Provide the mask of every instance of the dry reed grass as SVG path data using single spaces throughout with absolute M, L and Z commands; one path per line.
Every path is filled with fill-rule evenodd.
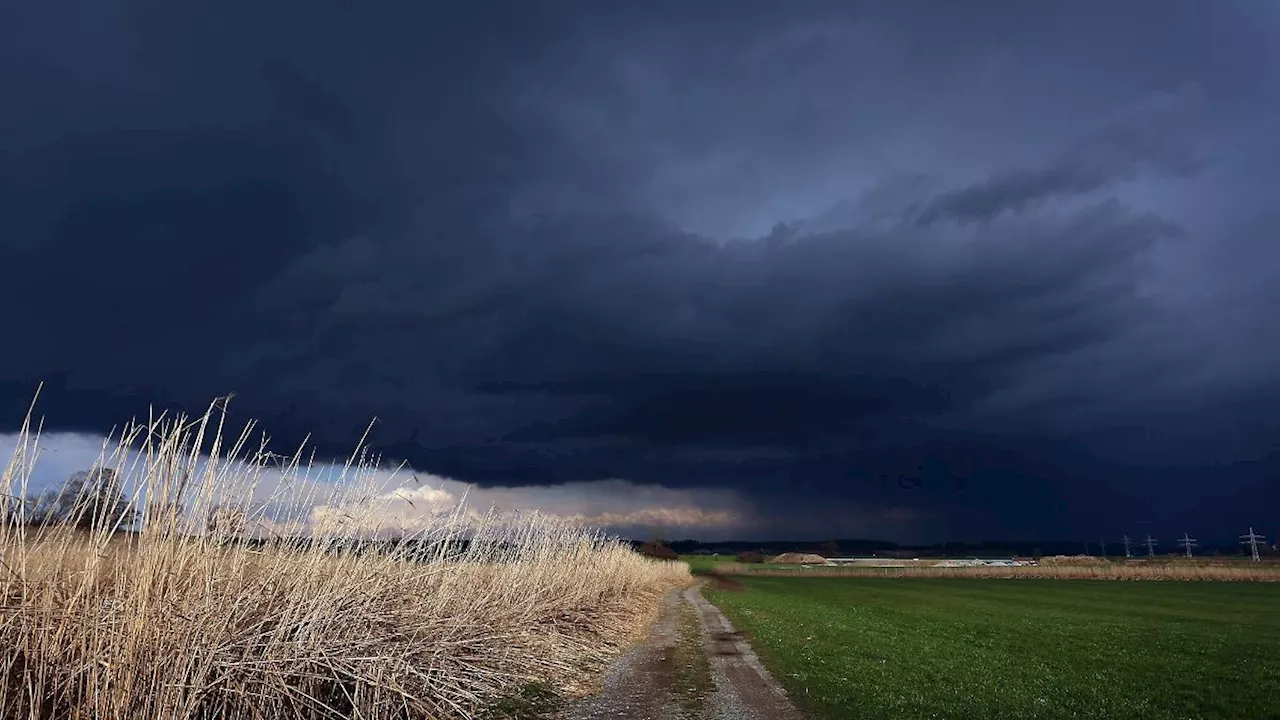
M 545 517 L 508 518 L 452 512 L 408 533 L 414 543 L 354 553 L 338 551 L 350 542 L 387 536 L 377 524 L 378 493 L 355 482 L 311 482 L 298 454 L 282 463 L 262 448 L 247 453 L 248 428 L 229 449 L 221 444 L 222 423 L 213 412 L 193 421 L 156 419 L 128 429 L 104 455 L 104 464 L 128 464 L 127 447 L 137 451 L 128 470 L 135 505 L 148 508 L 145 523 L 137 534 L 27 527 L 13 517 L 0 528 L 0 718 L 370 718 L 469 718 L 532 682 L 571 695 L 587 689 L 597 671 L 645 628 L 655 615 L 661 593 L 690 581 L 686 564 L 646 560 L 615 539 Z M 207 533 L 199 519 L 230 496 L 259 498 L 248 510 L 250 533 L 275 543 L 233 541 Z M 30 431 L 0 481 L 0 493 L 23 497 L 40 438 Z M 271 507 L 303 507 L 319 499 L 345 522 L 321 529 L 300 516 L 290 521 L 268 516 Z M 262 487 L 272 461 L 280 468 L 278 487 Z M 353 476 L 368 463 L 351 463 Z M 202 446 L 212 459 L 200 460 Z
M 790 569 L 762 567 L 733 563 L 726 563 L 713 569 L 712 573 L 727 576 L 804 577 L 897 577 L 920 578 L 1131 580 L 1270 582 L 1280 581 L 1280 566 L 1270 563 L 1240 563 L 1229 565 L 1182 564 L 1178 563 L 1150 564 L 1050 565 L 1003 567 L 815 567 Z
M 1102 557 L 1085 555 L 1052 555 L 1040 558 L 1037 562 L 1038 565 L 1065 565 L 1070 566 L 1093 565 L 1103 565 L 1109 562 L 1107 559 Z

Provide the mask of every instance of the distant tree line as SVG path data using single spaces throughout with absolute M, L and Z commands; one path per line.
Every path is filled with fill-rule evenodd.
M 652 558 L 666 560 L 675 560 L 679 558 L 677 552 L 670 547 L 663 541 L 659 539 L 654 539 L 642 543 L 636 550 L 641 554 Z
M 89 470 L 74 473 L 59 486 L 26 498 L 0 496 L 0 522 L 38 527 L 59 526 L 91 531 L 113 531 L 129 530 L 144 522 L 162 531 L 176 525 L 185 510 L 177 500 L 160 500 L 150 503 L 145 514 L 136 509 L 125 494 L 124 484 L 116 469 L 96 467 Z M 247 516 L 242 510 L 219 506 L 212 509 L 206 522 L 206 530 L 213 535 L 228 537 L 243 535 L 247 526 Z
M 1052 555 L 1079 555 L 1084 547 L 1083 541 L 1073 540 L 1056 541 L 1050 540 L 1027 541 L 1001 540 L 974 542 L 952 542 L 923 545 L 911 545 L 871 539 L 835 539 L 827 540 L 717 541 L 675 540 L 662 543 L 664 547 L 677 554 L 717 554 L 730 557 L 750 550 L 769 557 L 785 552 L 813 553 L 829 557 L 849 556 L 912 557 L 984 557 L 1001 558 L 1013 556 L 1037 557 Z M 1200 543 L 1203 555 L 1238 555 L 1244 553 L 1235 539 Z M 1122 554 L 1119 541 L 1106 544 L 1113 554 Z M 1259 547 L 1262 554 L 1277 554 L 1274 546 Z M 633 541 L 633 546 L 641 553 L 644 543 Z M 1096 544 L 1089 549 L 1095 553 L 1101 551 Z
M 124 492 L 123 484 L 117 472 L 111 468 L 94 468 L 71 475 L 61 486 L 27 498 L 6 497 L 3 506 L 3 521 L 10 523 L 20 522 L 33 526 L 63 526 L 86 530 L 113 530 L 130 528 L 139 517 Z

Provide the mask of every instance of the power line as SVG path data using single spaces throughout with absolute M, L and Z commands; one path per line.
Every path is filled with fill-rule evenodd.
M 1123 541 L 1125 557 L 1128 558 L 1132 557 L 1131 546 L 1131 539 L 1126 535 L 1123 536 Z
M 1184 532 L 1184 537 L 1178 540 L 1177 543 L 1185 548 L 1186 557 L 1192 557 L 1192 548 L 1198 546 L 1198 542 L 1194 539 L 1190 538 L 1188 534 Z
M 1259 541 L 1265 540 L 1265 536 L 1259 535 L 1254 532 L 1251 526 L 1247 535 L 1240 536 L 1240 540 L 1241 544 L 1250 546 L 1253 561 L 1260 562 L 1260 557 L 1258 549 Z
M 1147 553 L 1148 557 L 1155 557 L 1154 548 L 1157 541 L 1148 535 L 1144 542 L 1147 548 Z

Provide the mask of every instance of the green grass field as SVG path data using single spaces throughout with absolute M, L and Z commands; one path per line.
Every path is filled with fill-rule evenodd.
M 692 573 L 696 575 L 703 575 L 710 574 L 712 570 L 718 566 L 732 563 L 735 561 L 735 557 L 731 555 L 717 556 L 693 555 L 680 555 L 679 560 L 686 562 L 690 567 Z
M 1235 720 L 1280 719 L 1280 584 L 1261 583 L 799 578 L 739 578 L 745 590 L 706 588 L 705 592 L 752 641 L 757 652 L 800 705 L 822 718 L 893 720 L 927 718 L 1216 718 Z

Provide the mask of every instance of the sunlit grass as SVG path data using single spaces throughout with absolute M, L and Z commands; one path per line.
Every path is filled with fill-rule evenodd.
M 1280 584 L 1256 584 L 1000 580 L 784 578 L 738 577 L 745 590 L 707 589 L 706 593 L 752 641 L 764 661 L 797 701 L 825 718 L 886 720 L 936 718 L 987 720 L 1033 718 L 1197 718 L 1231 720 L 1280 716 Z
M 690 567 L 693 574 L 709 574 L 718 568 L 734 563 L 734 556 L 710 556 L 706 555 L 683 554 L 678 557 Z

